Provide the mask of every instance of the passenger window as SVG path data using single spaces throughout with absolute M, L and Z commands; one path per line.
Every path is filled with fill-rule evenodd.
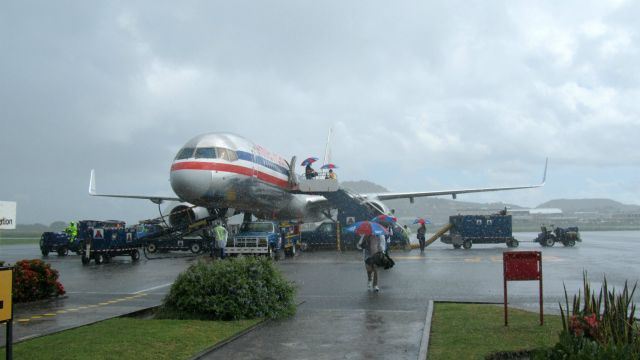
M 195 148 L 182 148 L 178 153 L 175 159 L 176 160 L 186 159 L 189 158 L 193 157 L 194 149 Z
M 482 220 L 480 219 L 476 219 L 476 225 L 482 225 Z
M 215 148 L 197 148 L 195 154 L 195 158 L 208 158 L 212 159 L 216 158 L 216 153 Z
M 492 220 L 487 220 L 487 225 L 492 225 Z

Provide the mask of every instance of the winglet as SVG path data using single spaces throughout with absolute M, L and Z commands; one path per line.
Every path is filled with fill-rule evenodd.
M 88 191 L 90 195 L 95 196 L 96 194 L 95 175 L 95 171 L 96 170 L 92 169 L 90 175 L 90 180 L 89 187 Z
M 547 171 L 548 161 L 548 156 L 545 161 L 545 165 L 544 169 L 543 178 L 541 184 L 542 185 L 544 185 L 546 182 Z

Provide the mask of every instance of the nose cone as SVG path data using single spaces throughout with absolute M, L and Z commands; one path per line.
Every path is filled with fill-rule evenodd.
M 184 169 L 178 170 L 172 169 L 170 176 L 170 183 L 173 190 L 181 199 L 196 205 L 202 201 L 207 195 L 211 181 L 211 177 L 209 171 L 192 170 Z

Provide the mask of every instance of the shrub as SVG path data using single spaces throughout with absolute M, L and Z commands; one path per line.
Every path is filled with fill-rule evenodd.
M 242 257 L 213 262 L 199 261 L 192 265 L 184 272 L 180 274 L 163 302 L 158 314 L 159 318 L 216 320 L 233 320 L 259 318 L 263 317 L 272 318 L 280 318 L 295 314 L 295 289 L 274 266 L 270 260 L 265 258 Z
M 14 266 L 13 300 L 16 302 L 26 302 L 49 298 L 53 296 L 59 296 L 65 294 L 64 286 L 58 280 L 59 275 L 57 270 L 52 269 L 49 264 L 37 259 L 31 260 L 22 260 L 17 262 Z
M 571 311 L 569 307 L 569 300 L 565 287 L 565 298 L 566 308 L 560 307 L 563 329 L 558 343 L 546 356 L 551 359 L 577 358 L 582 359 L 640 359 L 640 332 L 635 317 L 636 307 L 632 300 L 637 284 L 630 291 L 626 281 L 623 290 L 620 294 L 615 294 L 615 288 L 610 291 L 605 277 L 598 297 L 591 288 L 586 272 L 583 275 L 583 294 L 574 295 Z

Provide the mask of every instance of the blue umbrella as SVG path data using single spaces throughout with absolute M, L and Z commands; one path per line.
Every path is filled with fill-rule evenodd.
M 302 161 L 301 166 L 305 166 L 309 165 L 318 160 L 318 158 L 316 157 L 310 157 Z
M 383 235 L 387 234 L 387 230 L 383 226 L 378 223 L 369 221 L 358 221 L 344 229 L 349 232 L 353 232 L 358 235 Z
M 326 164 L 321 167 L 321 169 L 331 169 L 338 168 L 335 164 L 331 163 L 327 164 Z

